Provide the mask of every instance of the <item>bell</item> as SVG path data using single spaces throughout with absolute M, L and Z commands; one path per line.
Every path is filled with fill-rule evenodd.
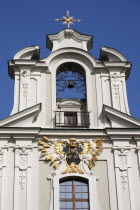
M 71 81 L 69 81 L 67 87 L 70 89 L 72 89 L 74 86 L 73 82 Z

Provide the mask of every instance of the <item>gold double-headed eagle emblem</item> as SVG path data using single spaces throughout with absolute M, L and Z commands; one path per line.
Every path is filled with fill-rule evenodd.
M 80 174 L 84 173 L 80 166 L 81 164 L 82 163 L 87 165 L 90 170 L 92 169 L 93 165 L 94 162 L 97 161 L 97 156 L 99 156 L 103 149 L 102 147 L 103 143 L 102 139 L 98 138 L 98 137 L 94 140 L 86 140 L 80 141 L 82 140 L 76 140 L 75 138 L 71 138 L 67 141 L 61 140 L 50 140 L 45 136 L 42 138 L 44 139 L 39 141 L 39 145 L 42 145 L 38 148 L 41 150 L 41 157 L 44 157 L 44 160 L 49 162 L 52 163 L 54 168 L 57 169 L 61 164 L 65 162 L 65 166 L 66 168 L 62 170 L 62 174 L 71 173 L 80 173 Z

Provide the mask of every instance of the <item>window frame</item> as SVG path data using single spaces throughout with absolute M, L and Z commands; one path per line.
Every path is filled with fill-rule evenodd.
M 97 180 L 96 176 L 90 175 L 85 175 L 87 174 L 81 175 L 73 173 L 69 174 L 63 174 L 65 175 L 60 174 L 53 177 L 52 183 L 53 191 L 53 201 L 51 198 L 51 204 L 50 206 L 51 208 L 48 210 L 60 210 L 59 192 L 59 184 L 62 179 L 76 178 L 80 180 L 81 179 L 83 179 L 87 181 L 89 190 L 89 209 L 92 210 L 101 210 L 99 206 L 97 191 L 97 187 L 96 184 Z M 52 207 L 53 206 L 53 209 Z
M 71 205 L 74 206 L 70 209 L 76 210 L 76 203 L 79 202 L 88 202 L 88 206 L 89 206 L 89 185 L 87 179 L 80 178 L 80 179 L 76 177 L 70 177 L 72 178 L 67 178 L 60 180 L 59 185 L 59 190 L 61 185 L 61 187 L 63 186 L 65 190 L 66 188 L 66 186 L 70 186 L 72 191 L 70 193 L 73 196 L 70 198 L 66 198 L 67 197 L 66 195 L 69 194 L 69 192 L 67 191 L 63 192 L 62 190 L 62 193 L 66 193 L 65 194 L 66 197 L 64 198 L 61 198 L 59 194 L 59 201 L 60 203 L 63 202 L 61 203 L 65 202 L 63 203 L 67 202 L 65 203 L 69 202 L 73 204 Z M 78 186 L 83 187 L 85 186 L 88 187 L 87 193 L 86 191 L 76 192 L 76 187 Z M 81 195 L 81 198 L 77 198 L 77 192 L 79 195 L 79 192 L 82 196 L 83 193 L 88 195 L 87 198 L 82 198 L 82 197 Z M 67 183 L 67 181 L 71 181 L 71 185 L 66 185 Z M 76 182 L 79 181 L 79 184 L 77 185 Z M 87 206 L 87 210 L 89 210 L 90 207 L 88 207 Z M 59 192 L 61 193 L 61 191 Z

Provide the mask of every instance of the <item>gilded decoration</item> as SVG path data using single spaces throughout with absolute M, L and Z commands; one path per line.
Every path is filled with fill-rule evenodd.
M 76 21 L 76 18 L 75 20 L 73 16 L 70 16 L 70 14 L 68 10 L 66 12 L 66 16 L 62 16 L 62 19 L 55 19 L 55 21 L 62 21 L 64 25 L 65 23 L 69 29 L 70 27 L 71 26 L 69 25 L 74 24 L 74 22 L 79 22 L 82 20 L 78 19 Z
M 94 162 L 98 161 L 97 156 L 99 156 L 103 149 L 102 147 L 103 143 L 102 139 L 98 138 L 98 137 L 94 140 L 76 140 L 75 138 L 71 138 L 67 141 L 55 139 L 51 140 L 45 136 L 44 135 L 43 140 L 39 140 L 39 143 L 41 152 L 40 156 L 46 161 L 51 163 L 56 171 L 58 171 L 63 174 L 70 173 L 81 173 L 79 174 L 87 173 L 91 174 L 91 170 L 93 167 Z

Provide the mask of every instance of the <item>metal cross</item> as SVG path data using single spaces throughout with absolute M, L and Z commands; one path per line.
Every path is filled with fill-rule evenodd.
M 70 14 L 68 10 L 66 12 L 66 16 L 62 16 L 62 19 L 55 19 L 55 21 L 63 21 L 63 24 L 66 24 L 69 29 L 70 27 L 70 25 L 75 23 L 72 22 L 79 22 L 83 20 L 77 19 L 79 20 L 73 19 L 75 17 L 71 16 L 70 15 Z

